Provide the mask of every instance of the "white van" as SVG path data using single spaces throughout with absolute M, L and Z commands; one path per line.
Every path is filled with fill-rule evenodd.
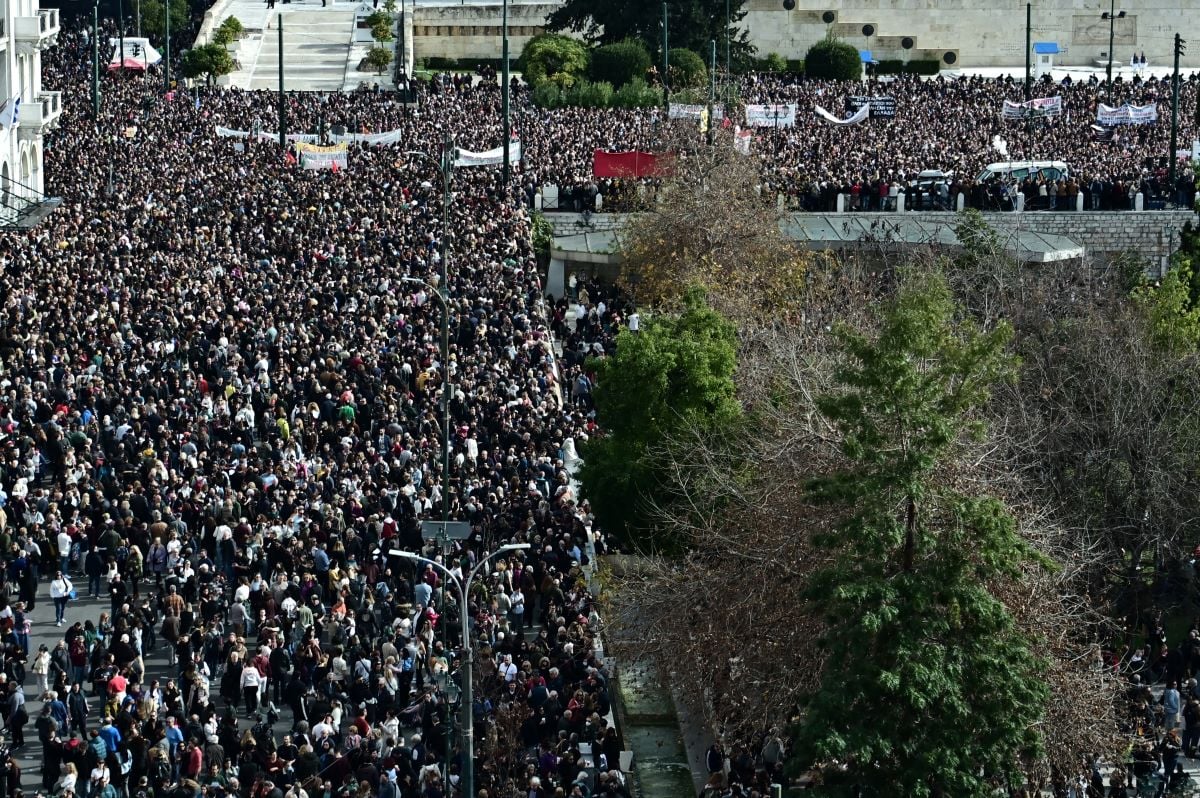
M 1050 180 L 1055 180 L 1069 176 L 1069 169 L 1066 163 L 1062 161 L 1010 161 L 989 164 L 981 173 L 978 178 L 978 182 L 984 183 L 998 177 L 1003 177 L 1006 182 L 1019 182 L 1031 175 L 1035 177 L 1040 175 Z

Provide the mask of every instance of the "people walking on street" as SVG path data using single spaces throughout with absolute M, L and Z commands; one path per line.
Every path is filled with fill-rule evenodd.
M 64 620 L 66 607 L 71 597 L 71 593 L 74 589 L 72 583 L 63 570 L 59 570 L 50 584 L 50 595 L 54 605 L 56 626 L 62 627 Z

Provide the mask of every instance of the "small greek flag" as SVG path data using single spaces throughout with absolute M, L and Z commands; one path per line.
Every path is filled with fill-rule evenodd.
M 21 102 L 20 96 L 18 95 L 3 102 L 0 106 L 0 125 L 5 129 L 10 130 L 17 127 L 19 123 L 19 110 Z

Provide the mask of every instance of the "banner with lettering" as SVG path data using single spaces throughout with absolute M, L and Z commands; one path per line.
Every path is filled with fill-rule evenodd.
M 498 165 L 503 164 L 503 147 L 497 147 L 491 150 L 480 152 L 472 152 L 460 148 L 456 150 L 455 167 L 468 167 Z M 521 160 L 521 145 L 519 141 L 512 141 L 509 146 L 509 154 L 510 162 L 515 163 Z
M 684 104 L 670 103 L 669 108 L 669 118 L 695 121 L 700 122 L 707 108 L 705 104 Z M 714 104 L 712 118 L 717 121 L 724 119 L 724 109 L 722 104 Z
M 348 166 L 348 146 L 344 143 L 327 146 L 321 146 L 305 143 L 298 143 L 294 145 L 299 157 L 301 167 L 306 170 L 329 169 L 335 172 Z
M 1018 103 L 1005 100 L 1003 104 L 1002 117 L 1006 120 L 1022 120 L 1031 118 L 1056 117 L 1061 115 L 1063 111 L 1061 95 L 1056 97 L 1038 98 L 1025 102 Z
M 373 146 L 391 145 L 399 143 L 403 131 L 395 130 L 389 132 L 374 134 L 363 133 L 333 134 L 327 135 L 326 139 L 334 144 L 347 143 L 355 143 Z M 217 126 L 214 131 L 218 137 L 229 137 L 246 138 L 255 135 L 250 131 L 233 129 Z M 286 140 L 291 142 L 316 143 L 317 138 L 316 134 L 294 133 L 286 135 Z M 278 131 L 258 130 L 257 139 L 265 141 L 278 141 Z
M 797 104 L 758 104 L 756 105 L 746 105 L 745 110 L 747 125 L 751 127 L 794 127 L 796 120 Z
M 1151 124 L 1158 120 L 1158 110 L 1156 104 L 1137 106 L 1127 103 L 1115 108 L 1102 103 L 1098 105 L 1097 116 L 1097 122 L 1101 125 L 1106 126 Z
M 895 116 L 896 104 L 894 97 L 883 95 L 878 96 L 849 96 L 847 103 L 849 111 L 856 112 L 864 106 L 869 106 L 871 117 L 885 117 L 890 118 Z
M 859 108 L 856 112 L 846 119 L 839 119 L 823 108 L 819 106 L 814 107 L 816 114 L 831 124 L 840 125 L 851 125 L 860 123 L 869 117 L 871 113 L 871 106 L 868 104 Z

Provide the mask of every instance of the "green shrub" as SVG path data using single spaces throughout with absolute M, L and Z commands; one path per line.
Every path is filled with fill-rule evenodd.
M 589 51 L 581 41 L 566 36 L 555 34 L 543 34 L 531 38 L 524 47 L 519 62 L 519 68 L 529 83 L 535 86 L 547 80 L 554 82 L 561 88 L 568 88 L 587 72 Z
M 212 37 L 212 41 L 223 46 L 239 40 L 244 34 L 244 28 L 241 22 L 235 17 L 232 16 L 225 19 L 217 28 L 214 32 Z
M 534 212 L 531 216 L 531 230 L 533 247 L 536 254 L 540 257 L 549 257 L 554 237 L 554 230 L 552 225 L 541 212 Z
M 548 109 L 552 109 L 560 107 L 564 104 L 563 99 L 563 93 L 557 84 L 551 81 L 544 81 L 533 88 L 532 95 L 532 100 L 537 106 Z
M 614 93 L 613 85 L 606 81 L 593 82 L 581 81 L 579 95 L 579 106 L 594 108 L 606 108 L 611 106 Z
M 818 79 L 845 80 L 859 80 L 862 75 L 862 64 L 858 49 L 831 36 L 827 37 L 812 46 L 807 53 L 804 61 L 805 73 L 807 77 Z
M 777 53 L 772 52 L 758 61 L 758 68 L 760 72 L 775 73 L 783 72 L 787 70 L 789 62 Z
M 646 76 L 651 64 L 651 59 L 646 47 L 640 42 L 633 39 L 601 46 L 592 51 L 589 75 L 593 81 L 606 81 L 617 87 L 623 86 L 634 78 Z
M 616 90 L 612 98 L 612 107 L 631 109 L 657 106 L 661 101 L 661 91 L 648 85 L 644 79 L 635 78 Z
M 786 71 L 791 74 L 798 75 L 803 75 L 805 72 L 805 62 L 801 59 L 788 59 L 786 63 Z
M 425 60 L 425 68 L 434 71 L 442 71 L 455 70 L 459 69 L 459 63 L 455 58 L 441 57 L 430 57 Z
M 690 87 L 703 86 L 707 79 L 707 71 L 703 59 L 696 53 L 690 50 L 682 48 L 675 48 L 668 52 L 671 82 L 671 87 L 673 91 Z
M 909 74 L 932 75 L 937 74 L 940 70 L 940 63 L 937 59 L 919 60 L 914 60 L 907 62 L 895 59 L 881 60 L 874 68 L 875 74 L 879 75 L 900 74 Z

